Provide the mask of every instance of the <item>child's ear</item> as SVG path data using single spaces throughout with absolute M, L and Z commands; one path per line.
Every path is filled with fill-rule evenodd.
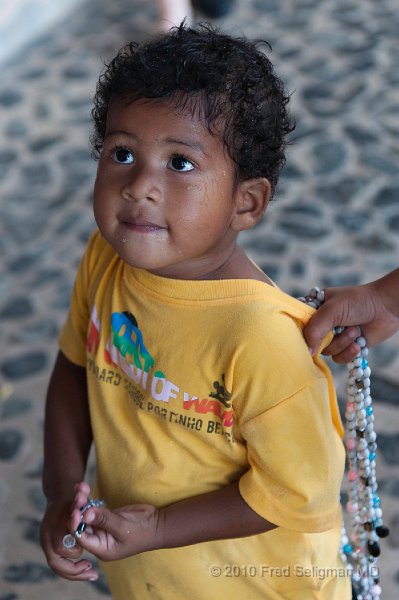
M 271 186 L 268 178 L 253 178 L 238 183 L 235 195 L 236 205 L 236 211 L 231 225 L 233 230 L 237 232 L 249 229 L 257 224 L 261 219 L 268 205 L 271 195 Z

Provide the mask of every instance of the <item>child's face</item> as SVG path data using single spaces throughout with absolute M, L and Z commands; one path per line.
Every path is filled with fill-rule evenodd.
M 180 279 L 212 278 L 212 273 L 227 261 L 236 247 L 237 232 L 231 227 L 236 211 L 236 199 L 240 184 L 235 186 L 235 168 L 220 138 L 211 134 L 204 126 L 189 114 L 179 114 L 167 103 L 138 101 L 127 105 L 121 101 L 114 101 L 109 108 L 104 146 L 100 158 L 94 192 L 94 212 L 99 229 L 105 238 L 129 265 L 148 270 L 158 275 Z

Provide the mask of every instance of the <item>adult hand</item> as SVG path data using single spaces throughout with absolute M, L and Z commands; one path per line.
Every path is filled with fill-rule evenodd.
M 82 553 L 82 548 L 78 546 L 68 550 L 63 545 L 63 538 L 68 532 L 68 525 L 70 517 L 71 505 L 69 501 L 49 504 L 41 524 L 40 535 L 40 541 L 48 563 L 52 570 L 58 575 L 66 579 L 73 581 L 92 581 L 97 579 L 98 575 L 89 560 L 85 559 L 79 560 Z
M 325 302 L 311 319 L 304 330 L 304 336 L 311 352 L 315 353 L 327 332 L 337 326 L 346 326 L 345 331 L 335 337 L 331 343 L 324 349 L 323 354 L 332 356 L 333 360 L 338 363 L 346 363 L 353 359 L 361 348 L 353 341 L 361 334 L 366 338 L 369 348 L 387 339 L 399 329 L 399 305 L 396 313 L 392 307 L 392 297 L 389 279 L 395 272 L 379 280 L 365 285 L 336 288 L 326 288 L 325 293 Z

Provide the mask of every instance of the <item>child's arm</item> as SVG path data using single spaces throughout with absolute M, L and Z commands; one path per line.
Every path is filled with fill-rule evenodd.
M 238 487 L 238 481 L 230 485 L 215 491 L 181 501 L 160 509 L 150 505 L 133 505 L 111 511 L 106 509 L 96 508 L 89 509 L 84 516 L 85 522 L 95 529 L 91 533 L 84 532 L 79 542 L 81 546 L 99 558 L 107 561 L 125 558 L 146 551 L 165 548 L 174 548 L 209 541 L 244 537 L 259 534 L 274 529 L 275 525 L 264 519 L 251 509 L 241 496 Z M 72 516 L 71 529 L 75 531 L 81 520 L 79 508 L 87 503 L 90 491 L 88 484 L 82 482 L 75 497 L 75 509 Z
M 60 352 L 57 359 L 49 385 L 46 408 L 43 488 L 48 504 L 41 528 L 41 543 L 50 566 L 58 574 L 69 579 L 88 579 L 96 575 L 87 559 L 73 563 L 72 559 L 78 559 L 82 550 L 77 548 L 72 551 L 66 551 L 62 543 L 63 536 L 67 534 L 71 508 L 75 493 L 75 484 L 83 478 L 92 441 L 92 435 L 88 405 L 85 369 L 73 364 Z

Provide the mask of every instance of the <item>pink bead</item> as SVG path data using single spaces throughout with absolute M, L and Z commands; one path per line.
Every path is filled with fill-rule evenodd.
M 350 513 L 355 513 L 358 509 L 358 504 L 356 503 L 350 504 L 352 503 L 348 502 L 346 504 L 347 511 Z
M 349 470 L 348 475 L 349 482 L 350 481 L 356 481 L 358 478 L 358 471 L 356 470 Z
M 356 445 L 356 442 L 354 438 L 349 438 L 346 443 L 347 448 L 348 450 L 352 450 L 355 449 Z

